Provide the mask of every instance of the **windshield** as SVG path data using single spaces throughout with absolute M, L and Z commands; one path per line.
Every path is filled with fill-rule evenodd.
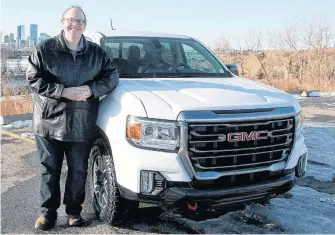
M 102 40 L 102 45 L 111 59 L 114 65 L 118 68 L 121 78 L 135 78 L 170 77 L 233 77 L 207 49 L 195 40 L 187 39 L 170 38 L 144 37 L 109 37 Z

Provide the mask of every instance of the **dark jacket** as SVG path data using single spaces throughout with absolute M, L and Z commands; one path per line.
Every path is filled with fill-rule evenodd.
M 113 91 L 117 86 L 119 82 L 119 74 L 116 68 L 112 65 L 110 60 L 105 51 L 98 45 L 88 41 L 83 37 L 83 49 L 77 53 L 75 58 L 71 53 L 65 43 L 62 33 L 59 36 L 45 40 L 37 46 L 32 54 L 29 58 L 26 74 L 28 85 L 33 95 L 33 132 L 37 135 L 52 138 L 63 141 L 87 141 L 94 133 L 98 110 L 99 97 Z M 73 101 L 60 97 L 64 88 L 81 86 L 86 84 L 91 88 L 93 95 L 85 101 Z

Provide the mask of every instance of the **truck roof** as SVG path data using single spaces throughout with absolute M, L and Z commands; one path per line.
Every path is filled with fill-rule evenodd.
M 180 38 L 184 38 L 186 39 L 190 37 L 183 35 L 168 33 L 159 32 L 141 31 L 134 31 L 126 30 L 111 30 L 111 32 L 107 35 L 105 36 L 137 36 L 156 37 L 161 37 Z
M 86 32 L 85 30 L 84 35 L 87 37 L 94 38 L 106 36 L 107 37 L 119 37 L 123 36 L 128 37 L 161 37 L 176 38 L 189 39 L 191 38 L 184 35 L 182 35 L 169 33 L 155 32 L 146 31 L 126 30 L 112 30 L 107 33 L 97 32 Z

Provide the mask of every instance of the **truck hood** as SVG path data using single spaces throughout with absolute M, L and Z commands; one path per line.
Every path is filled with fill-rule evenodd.
M 293 106 L 297 111 L 300 107 L 296 100 L 292 95 L 257 82 L 237 77 L 231 78 L 172 78 L 120 79 L 120 85 L 139 99 L 140 99 L 147 113 L 147 117 L 154 118 L 175 120 L 179 113 L 183 111 L 208 110 L 226 110 L 243 109 L 266 108 Z

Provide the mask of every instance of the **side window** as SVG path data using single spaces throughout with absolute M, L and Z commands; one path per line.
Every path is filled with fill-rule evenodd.
M 111 60 L 113 60 L 113 58 L 119 58 L 119 45 L 121 44 L 114 42 L 106 42 L 105 45 L 105 49 L 107 53 Z
M 210 62 L 201 54 L 196 50 L 188 45 L 184 44 L 182 44 L 182 45 L 185 55 L 187 63 L 192 69 L 196 69 L 205 72 L 215 73 L 216 72 L 214 68 Z
M 133 58 L 139 59 L 144 57 L 145 52 L 143 50 L 143 44 L 141 43 L 128 43 L 124 42 L 123 44 L 122 42 L 122 58 L 124 59 L 128 59 L 130 58 L 135 59 Z M 140 53 L 138 56 L 138 49 L 136 49 L 138 46 Z M 130 52 L 129 49 L 131 46 L 132 50 Z
M 163 61 L 172 65 L 174 64 L 173 54 L 172 53 L 170 43 L 166 42 L 164 42 L 160 41 L 161 45 L 164 46 L 165 50 L 162 53 L 162 57 Z

